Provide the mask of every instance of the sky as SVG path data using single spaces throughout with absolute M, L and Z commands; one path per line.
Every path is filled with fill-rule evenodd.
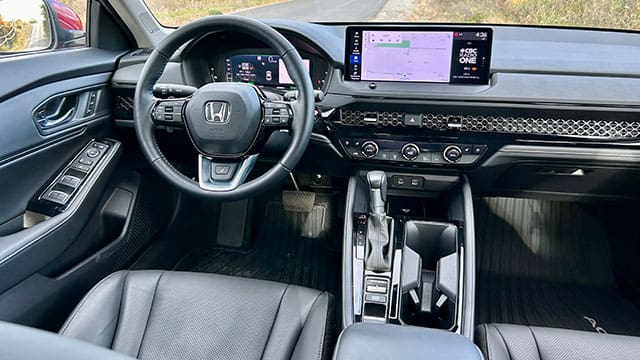
M 27 22 L 32 19 L 40 20 L 42 17 L 41 5 L 43 4 L 43 0 L 0 0 L 0 16 L 6 21 L 13 21 L 21 19 Z

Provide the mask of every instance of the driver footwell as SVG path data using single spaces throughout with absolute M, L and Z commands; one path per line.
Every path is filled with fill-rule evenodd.
M 255 206 L 254 217 L 254 227 L 251 237 L 252 248 L 244 250 L 216 247 L 201 247 L 192 249 L 174 266 L 174 270 L 214 273 L 274 281 L 298 285 L 328 291 L 338 296 L 340 269 L 340 259 L 339 252 L 334 250 L 332 244 L 333 218 L 330 197 L 318 196 L 311 212 L 299 212 L 287 211 L 280 200 L 271 200 Z

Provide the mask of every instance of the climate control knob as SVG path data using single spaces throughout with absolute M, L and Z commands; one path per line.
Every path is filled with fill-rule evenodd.
M 463 152 L 462 151 L 459 146 L 451 145 L 447 147 L 446 147 L 444 151 L 443 152 L 443 156 L 444 160 L 450 163 L 455 163 L 459 161 L 462 157 Z
M 378 154 L 379 148 L 377 144 L 375 142 L 371 141 L 367 141 L 363 143 L 361 147 L 361 151 L 364 156 L 368 158 L 372 158 L 376 156 Z
M 402 156 L 407 160 L 415 160 L 418 156 L 420 153 L 419 147 L 414 144 L 410 143 L 404 145 L 401 150 Z

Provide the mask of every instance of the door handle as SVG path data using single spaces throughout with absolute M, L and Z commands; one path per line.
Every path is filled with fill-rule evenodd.
M 63 96 L 52 99 L 39 107 L 35 112 L 36 120 L 41 129 L 49 129 L 63 124 L 72 119 L 76 111 L 77 95 L 71 95 L 67 96 Z

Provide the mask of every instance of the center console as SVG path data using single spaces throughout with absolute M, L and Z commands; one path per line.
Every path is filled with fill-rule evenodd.
M 347 200 L 343 250 L 343 328 L 356 323 L 372 323 L 406 325 L 445 330 L 471 337 L 473 330 L 474 304 L 474 234 L 471 195 L 465 176 L 447 175 L 408 174 L 373 170 L 358 170 L 350 180 Z M 420 183 L 420 191 L 412 191 L 400 184 Z
M 330 121 L 334 141 L 355 167 L 349 182 L 343 238 L 342 318 L 344 331 L 338 344 L 335 358 L 423 358 L 432 353 L 443 359 L 480 359 L 481 355 L 472 343 L 474 322 L 475 247 L 472 196 L 464 170 L 478 165 L 492 150 L 483 137 L 461 136 L 468 114 L 446 102 L 427 104 L 417 100 L 406 100 L 372 96 L 347 99 Z M 492 29 L 385 26 L 353 26 L 346 29 L 345 68 L 342 84 L 346 88 L 369 89 L 371 94 L 394 89 L 404 94 L 423 87 L 452 94 L 484 91 L 489 85 Z

